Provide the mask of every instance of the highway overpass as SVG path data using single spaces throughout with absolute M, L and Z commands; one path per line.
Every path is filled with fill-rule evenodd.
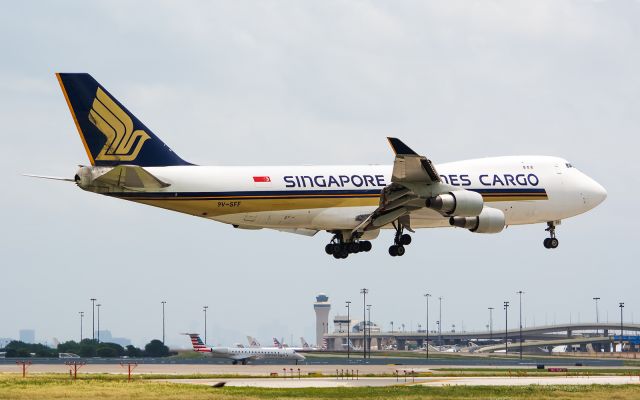
M 498 329 L 491 332 L 489 330 L 457 332 L 453 331 L 442 331 L 441 334 L 435 331 L 427 333 L 423 331 L 419 332 L 414 331 L 410 332 L 372 332 L 369 337 L 372 348 L 382 349 L 386 345 L 395 344 L 399 350 L 406 349 L 409 342 L 421 347 L 426 343 L 428 335 L 429 343 L 446 345 L 463 344 L 470 342 L 503 341 L 519 341 L 520 331 L 517 327 L 506 331 Z M 547 340 L 578 339 L 588 337 L 608 337 L 620 333 L 620 323 L 606 323 L 570 323 L 530 327 L 522 328 L 522 334 L 523 340 Z M 327 340 L 328 350 L 345 350 L 347 331 L 323 335 Z M 640 331 L 640 324 L 624 324 L 623 327 L 625 335 L 638 335 Z M 362 332 L 353 332 L 349 334 L 352 343 L 357 347 L 361 347 L 364 341 Z

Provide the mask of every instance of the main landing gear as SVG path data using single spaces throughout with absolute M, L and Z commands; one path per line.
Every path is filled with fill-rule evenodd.
M 549 249 L 553 249 L 557 248 L 559 244 L 559 240 L 556 237 L 555 231 L 556 227 L 556 225 L 555 221 L 550 221 L 546 223 L 548 227 L 545 230 L 549 233 L 550 237 L 545 239 L 544 238 L 543 244 L 545 248 Z
M 396 229 L 396 233 L 394 239 L 394 244 L 389 247 L 389 254 L 394 257 L 399 256 L 403 256 L 406 250 L 404 246 L 406 246 L 410 244 L 412 240 L 411 235 L 403 233 L 404 227 L 400 224 L 397 225 L 393 224 Z
M 330 243 L 325 246 L 325 252 L 329 255 L 333 255 L 334 258 L 339 259 L 346 259 L 349 254 L 353 254 L 361 252 L 367 252 L 372 249 L 372 245 L 370 241 L 360 241 L 353 238 L 349 241 L 343 240 L 343 235 L 339 233 L 334 235 Z

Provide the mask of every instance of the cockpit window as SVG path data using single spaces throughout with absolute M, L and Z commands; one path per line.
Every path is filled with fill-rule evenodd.
M 565 164 L 567 168 L 573 168 L 573 165 L 571 163 L 567 163 Z

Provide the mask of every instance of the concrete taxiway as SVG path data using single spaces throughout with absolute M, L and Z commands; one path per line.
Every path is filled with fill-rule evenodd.
M 434 377 L 409 379 L 383 378 L 367 378 L 353 379 L 319 378 L 290 379 L 276 378 L 245 378 L 223 379 L 168 379 L 163 381 L 174 383 L 214 386 L 219 385 L 238 387 L 284 388 L 298 388 L 361 387 L 406 386 L 411 385 L 440 387 L 447 386 L 516 386 L 539 385 L 587 385 L 600 384 L 613 385 L 640 384 L 640 378 L 636 376 L 580 376 L 576 377 L 558 376 L 545 376 L 543 377 Z

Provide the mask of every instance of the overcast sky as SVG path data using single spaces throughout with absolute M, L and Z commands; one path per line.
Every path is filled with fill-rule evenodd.
M 37 340 L 79 339 L 79 310 L 86 313 L 85 336 L 90 336 L 91 296 L 103 303 L 101 326 L 140 345 L 161 336 L 161 300 L 167 300 L 167 343 L 173 346 L 188 347 L 180 332 L 204 330 L 202 305 L 209 305 L 209 342 L 229 345 L 251 334 L 267 344 L 272 336 L 315 339 L 312 303 L 317 292 L 327 292 L 335 310 L 343 312 L 345 299 L 361 310 L 360 288 L 369 287 L 373 319 L 388 329 L 390 321 L 415 327 L 425 320 L 424 292 L 443 297 L 443 321 L 445 328 L 485 329 L 490 305 L 496 308 L 495 326 L 503 325 L 502 301 L 517 305 L 517 290 L 524 290 L 525 324 L 595 320 L 593 296 L 601 296 L 600 319 L 619 320 L 618 300 L 626 302 L 625 319 L 640 318 L 638 222 L 638 130 L 640 126 L 640 1 L 552 1 L 324 1 L 130 2 L 126 1 L 6 2 L 0 15 L 0 175 L 4 187 L 0 210 L 1 242 L 0 337 L 17 337 L 19 328 L 35 328 Z M 388 257 L 391 231 L 380 235 L 371 252 L 336 261 L 323 253 L 330 236 L 323 232 L 311 238 L 270 231 L 242 231 L 223 224 L 84 192 L 73 184 L 24 178 L 22 172 L 72 177 L 78 164 L 89 163 L 53 73 L 89 72 L 183 158 L 202 165 L 388 164 L 394 159 L 384 137 L 393 134 L 437 163 L 493 155 L 534 154 L 562 156 L 607 188 L 609 198 L 595 210 L 566 221 L 558 228 L 560 247 L 552 252 L 543 248 L 544 225 L 512 227 L 498 235 L 475 235 L 461 229 L 420 230 L 403 258 Z M 511 309 L 510 326 L 517 326 L 516 307 Z

